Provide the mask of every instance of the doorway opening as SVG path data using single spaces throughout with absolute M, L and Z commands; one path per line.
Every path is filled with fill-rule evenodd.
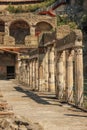
M 15 77 L 15 66 L 7 66 L 7 79 L 14 79 Z

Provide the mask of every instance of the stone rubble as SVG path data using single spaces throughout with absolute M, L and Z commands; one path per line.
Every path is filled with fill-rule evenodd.
M 23 117 L 18 116 L 14 116 L 10 118 L 1 118 L 0 121 L 0 130 L 43 130 L 39 124 L 38 123 L 36 124 L 37 123 L 34 124 Z
M 37 123 L 35 123 L 35 124 L 31 122 L 26 119 L 24 118 L 26 117 L 21 117 L 17 115 L 17 117 L 14 113 L 12 107 L 8 104 L 6 100 L 3 99 L 3 94 L 0 98 L 0 130 L 43 130 L 39 124 Z

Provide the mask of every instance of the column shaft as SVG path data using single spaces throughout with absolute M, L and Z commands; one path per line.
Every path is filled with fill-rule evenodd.
M 39 81 L 39 78 L 38 75 L 39 77 L 38 72 L 39 68 L 38 67 L 38 58 L 36 61 L 36 90 L 39 90 L 39 83 L 38 85 Z
M 75 104 L 78 106 L 82 106 L 83 104 L 83 59 L 82 48 L 77 48 L 75 51 Z
M 27 70 L 27 84 L 29 87 L 29 74 L 30 68 L 29 67 L 29 63 L 28 61 Z
M 48 63 L 49 51 L 50 50 L 46 49 L 45 60 L 45 87 L 46 85 L 45 90 L 48 91 L 49 87 L 48 80 L 49 72 Z
M 26 79 L 25 70 L 26 70 L 25 67 L 26 67 L 25 60 L 23 60 L 23 83 L 25 83 L 25 77 Z
M 67 92 L 66 97 L 67 95 L 67 100 L 68 102 L 72 102 L 73 100 L 73 51 L 72 50 L 68 51 L 70 50 L 67 51 L 67 56 L 66 69 L 66 82 Z
M 30 61 L 30 88 L 32 88 L 32 61 Z
M 55 65 L 54 60 L 54 46 L 52 46 L 49 53 L 49 64 L 48 62 L 49 68 L 48 66 L 49 70 L 49 91 L 54 92 L 55 92 L 55 80 L 54 67 L 54 63 Z
M 58 64 L 57 62 L 58 68 L 58 81 L 57 86 L 58 84 L 57 88 L 58 86 L 58 98 L 59 100 L 63 99 L 64 89 L 64 70 L 63 59 L 64 53 L 62 52 L 60 52 L 58 58 Z

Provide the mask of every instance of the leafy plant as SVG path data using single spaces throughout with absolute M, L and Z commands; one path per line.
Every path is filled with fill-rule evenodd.
M 18 5 L 19 6 L 14 6 L 10 4 L 7 8 L 7 10 L 11 13 L 15 13 L 28 12 L 33 12 L 40 8 L 46 8 L 54 3 L 56 0 L 52 0 L 48 1 L 50 0 L 45 0 L 45 1 L 38 4 L 32 4 L 34 5 L 30 4 L 28 6 L 24 6 Z
M 69 25 L 71 29 L 73 29 L 77 28 L 77 24 L 76 23 L 71 21 L 68 16 L 58 16 L 57 19 L 57 26 L 64 25 Z

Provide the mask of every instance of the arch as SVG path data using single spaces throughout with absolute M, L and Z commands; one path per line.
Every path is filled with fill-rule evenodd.
M 44 32 L 51 31 L 53 27 L 52 26 L 50 23 L 43 21 L 39 22 L 36 24 L 35 32 L 36 34 L 37 35 L 42 32 Z
M 0 32 L 5 32 L 5 22 L 4 21 L 0 19 Z
M 12 22 L 9 28 L 10 37 L 11 36 L 15 38 L 15 44 L 25 44 L 25 37 L 28 35 L 30 35 L 30 29 L 29 25 L 26 21 L 22 20 L 17 20 L 13 22 Z

